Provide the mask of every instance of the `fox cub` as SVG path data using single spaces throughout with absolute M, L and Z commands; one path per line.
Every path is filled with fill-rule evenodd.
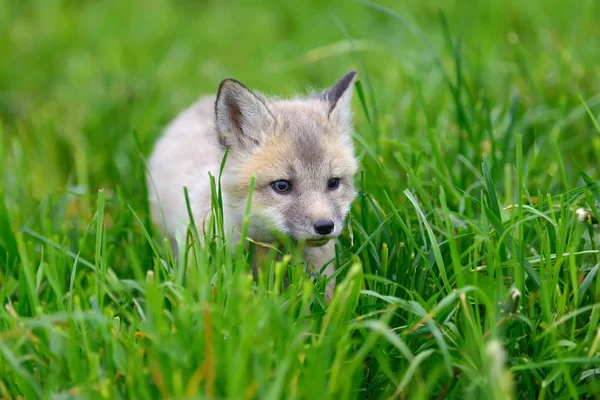
M 150 207 L 154 223 L 166 228 L 171 240 L 185 232 L 189 221 L 183 187 L 188 189 L 191 211 L 199 230 L 210 213 L 211 205 L 209 173 L 217 177 L 225 150 L 229 149 L 221 180 L 225 232 L 233 233 L 232 242 L 239 240 L 251 179 L 256 177 L 247 236 L 255 241 L 274 242 L 274 231 L 306 242 L 304 260 L 319 269 L 327 263 L 324 274 L 329 276 L 333 273 L 334 241 L 341 233 L 345 218 L 356 195 L 353 180 L 357 167 L 352 141 L 352 116 L 350 102 L 357 72 L 350 72 L 322 94 L 293 100 L 269 100 L 251 91 L 238 81 L 230 79 L 223 80 L 216 96 L 203 97 L 173 120 L 156 144 L 149 161 L 147 177 Z M 326 295 L 330 300 L 335 286 L 334 278 L 327 286 Z

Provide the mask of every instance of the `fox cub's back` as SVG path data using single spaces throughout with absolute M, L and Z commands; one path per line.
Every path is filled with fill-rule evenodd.
M 156 143 L 148 162 L 147 182 L 151 212 L 154 223 L 162 228 L 166 228 L 172 239 L 178 230 L 183 232 L 189 220 L 183 189 L 187 186 L 189 196 L 193 200 L 190 205 L 194 216 L 199 222 L 210 210 L 210 190 L 208 173 L 214 174 L 218 172 L 223 153 L 215 133 L 214 120 L 214 106 L 216 95 L 201 97 L 197 102 L 182 112 L 168 125 L 163 134 Z

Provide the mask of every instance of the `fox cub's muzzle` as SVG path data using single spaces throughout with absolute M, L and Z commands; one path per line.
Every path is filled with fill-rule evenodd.
M 334 229 L 334 223 L 332 220 L 328 219 L 320 219 L 314 223 L 314 228 L 315 232 L 321 235 L 326 235 L 331 233 Z

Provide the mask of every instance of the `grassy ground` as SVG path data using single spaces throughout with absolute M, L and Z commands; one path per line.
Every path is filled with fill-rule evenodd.
M 132 1 L 0 1 L 0 346 L 0 398 L 387 398 L 591 398 L 600 391 L 600 260 L 594 226 L 576 220 L 575 209 L 585 206 L 598 218 L 600 139 L 600 51 L 597 1 L 528 1 L 448 2 L 418 1 L 374 3 L 307 0 L 302 2 Z M 264 274 L 256 285 L 248 278 L 245 254 L 228 255 L 216 239 L 206 249 L 193 244 L 186 257 L 174 262 L 158 232 L 148 222 L 142 162 L 163 125 L 200 94 L 215 91 L 220 79 L 230 75 L 263 92 L 290 95 L 312 87 L 326 87 L 352 68 L 358 69 L 364 101 L 355 96 L 357 152 L 363 165 L 357 181 L 360 192 L 339 249 L 339 291 L 328 307 L 293 257 L 264 266 Z M 282 275 L 291 274 L 291 288 L 281 291 Z

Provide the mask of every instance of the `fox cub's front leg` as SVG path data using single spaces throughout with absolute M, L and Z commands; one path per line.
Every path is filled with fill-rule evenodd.
M 305 260 L 310 263 L 311 266 L 314 270 L 314 275 L 316 276 L 326 263 L 327 265 L 322 273 L 322 277 L 328 279 L 325 294 L 325 299 L 328 304 L 331 300 L 336 286 L 336 281 L 335 277 L 332 277 L 335 272 L 335 245 L 334 241 L 331 241 L 322 247 L 310 247 L 305 250 Z
M 309 265 L 309 275 L 316 277 L 319 271 L 327 264 L 322 274 L 323 279 L 328 279 L 335 273 L 335 244 L 331 242 L 321 247 L 306 247 L 304 259 Z M 255 246 L 254 251 L 254 256 L 252 262 L 252 271 L 255 279 L 257 279 L 259 266 L 269 261 L 271 248 L 266 246 Z M 335 277 L 328 280 L 325 293 L 325 301 L 328 303 L 332 299 L 336 284 Z M 285 276 L 285 285 L 288 286 L 287 273 Z

